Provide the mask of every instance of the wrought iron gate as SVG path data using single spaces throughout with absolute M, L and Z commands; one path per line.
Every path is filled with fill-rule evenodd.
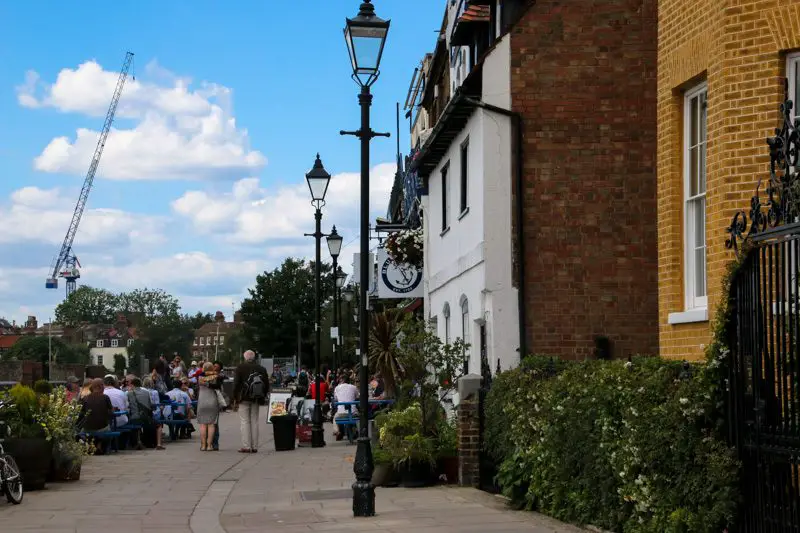
M 792 111 L 792 101 L 786 100 L 782 106 L 783 126 L 769 141 L 771 165 L 770 177 L 762 197 L 760 180 L 748 214 L 739 211 L 733 220 L 727 245 L 739 253 L 740 243 L 746 241 L 748 252 L 731 282 L 732 321 L 729 332 L 731 349 L 728 382 L 728 430 L 731 441 L 737 448 L 742 465 L 741 485 L 744 496 L 735 530 L 742 533 L 761 533 L 800 532 L 800 382 L 800 353 L 797 346 L 800 335 L 800 286 L 797 279 L 800 262 L 800 198 L 798 166 L 800 139 Z

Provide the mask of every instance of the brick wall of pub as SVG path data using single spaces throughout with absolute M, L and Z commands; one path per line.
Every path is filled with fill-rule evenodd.
M 749 201 L 759 177 L 769 177 L 769 156 L 765 140 L 779 124 L 778 108 L 782 101 L 785 53 L 800 48 L 800 0 L 737 0 L 723 4 L 714 0 L 660 0 L 658 96 L 658 139 L 659 315 L 661 355 L 673 358 L 701 359 L 711 336 L 711 322 L 668 325 L 668 314 L 684 310 L 683 204 L 683 95 L 685 90 L 705 80 L 708 87 L 706 230 L 709 319 L 713 316 L 722 295 L 722 283 L 726 267 L 734 254 L 725 248 L 726 229 L 737 209 L 749 210 Z
M 635 354 L 656 354 L 658 347 L 657 303 L 656 158 L 656 67 L 657 23 L 656 0 L 593 0 L 538 0 L 530 6 L 511 33 L 511 85 L 513 109 L 524 116 L 524 158 L 523 176 L 527 327 L 529 351 L 576 359 L 593 355 L 595 336 L 610 338 L 615 358 Z

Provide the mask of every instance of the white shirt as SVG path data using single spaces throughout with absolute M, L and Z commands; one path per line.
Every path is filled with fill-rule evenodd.
M 175 388 L 166 393 L 172 401 L 178 404 L 175 408 L 175 412 L 179 414 L 187 415 L 186 406 L 191 406 L 191 400 L 188 394 L 180 389 Z
M 337 403 L 342 402 L 353 402 L 357 400 L 359 395 L 357 387 L 351 384 L 343 383 L 337 386 L 334 391 L 334 399 Z M 340 404 L 337 408 L 337 413 L 348 413 L 348 407 Z M 352 407 L 350 407 L 351 411 Z
M 104 394 L 109 397 L 113 408 L 120 411 L 129 411 L 129 406 L 128 399 L 126 393 L 113 387 L 105 387 Z M 120 415 L 116 417 L 116 422 L 117 426 L 122 426 L 128 423 L 128 415 Z

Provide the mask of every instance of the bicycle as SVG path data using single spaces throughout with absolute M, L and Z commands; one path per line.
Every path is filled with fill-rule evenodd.
M 0 439 L 0 495 L 5 494 L 8 502 L 17 505 L 21 503 L 23 498 L 23 480 L 18 466 L 12 456 L 5 453 L 2 443 L 4 439 Z M 9 432 L 8 425 L 0 419 L 0 435 L 7 436 Z M 0 409 L 5 406 L 0 401 Z

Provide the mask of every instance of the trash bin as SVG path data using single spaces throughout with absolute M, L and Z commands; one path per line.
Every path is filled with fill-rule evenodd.
M 273 426 L 273 432 L 276 451 L 290 451 L 295 449 L 295 441 L 296 435 L 295 430 L 298 418 L 296 415 L 288 414 L 289 415 L 272 416 L 271 422 Z

